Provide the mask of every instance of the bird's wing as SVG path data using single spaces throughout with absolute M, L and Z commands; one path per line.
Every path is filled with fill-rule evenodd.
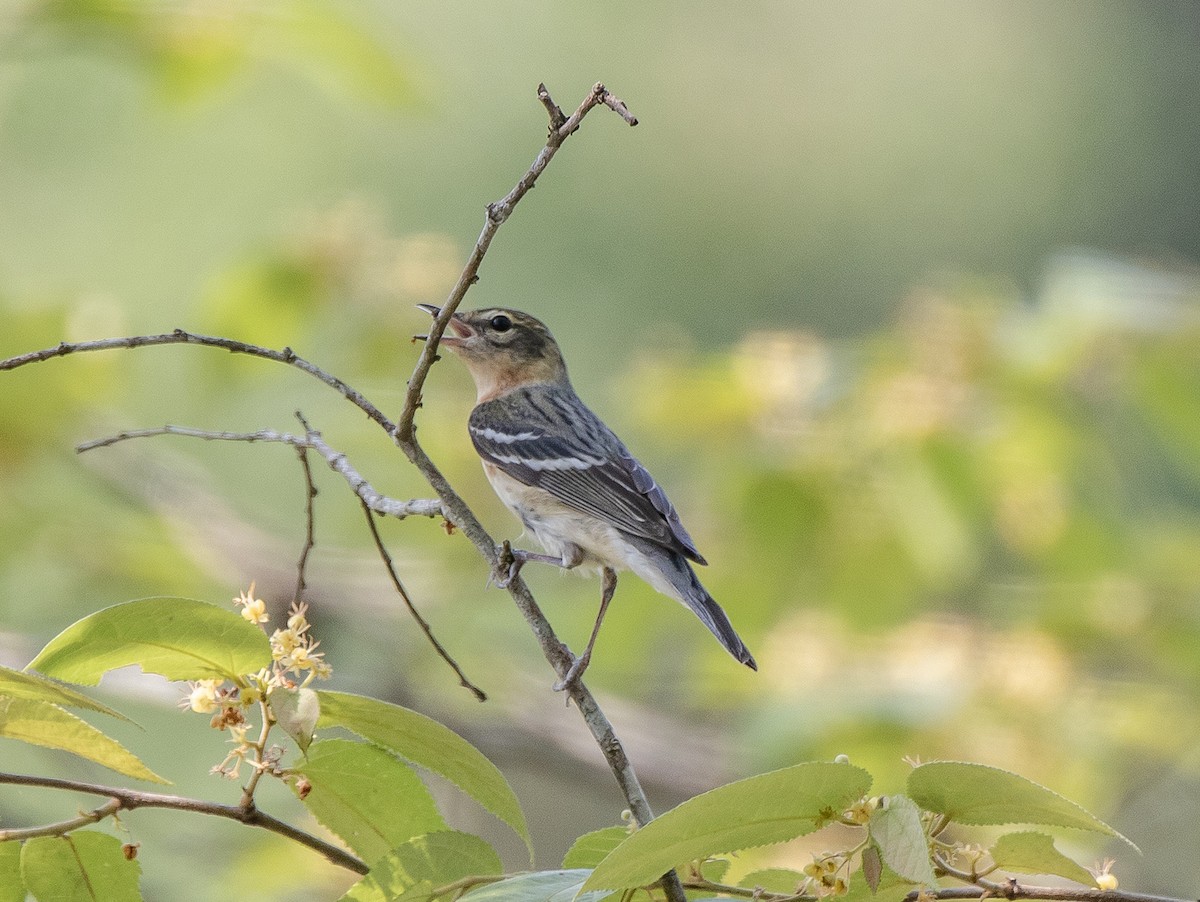
M 480 456 L 523 484 L 545 489 L 565 505 L 628 532 L 677 551 L 696 562 L 705 563 L 668 498 L 649 473 L 602 422 L 575 397 L 567 401 L 527 389 L 519 389 L 502 398 L 476 406 L 469 421 L 470 436 Z

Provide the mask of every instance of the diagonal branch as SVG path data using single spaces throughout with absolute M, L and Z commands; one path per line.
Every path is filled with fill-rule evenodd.
M 563 142 L 575 132 L 588 112 L 600 104 L 611 109 L 631 125 L 638 124 L 625 105 L 598 82 L 571 116 L 565 117 L 542 85 L 537 95 L 550 116 L 551 129 L 546 143 L 522 178 L 503 199 L 488 205 L 485 224 L 460 276 L 432 326 L 409 382 L 402 413 L 396 424 L 346 383 L 296 355 L 290 348 L 277 351 L 229 339 L 198 335 L 180 330 L 167 334 L 71 343 L 0 361 L 0 371 L 78 352 L 181 343 L 206 345 L 292 365 L 325 383 L 361 409 L 389 435 L 435 491 L 439 500 L 438 509 L 402 510 L 396 515 L 443 516 L 462 530 L 494 571 L 501 555 L 500 548 L 416 440 L 414 418 L 420 406 L 424 383 L 437 356 L 437 347 L 451 316 L 478 277 L 479 267 L 499 227 L 509 218 L 518 202 L 530 191 Z M 568 691 L 603 754 L 638 825 L 645 825 L 654 815 L 616 732 L 583 682 L 575 681 Z M 538 606 L 527 585 L 519 576 L 506 587 L 537 639 L 546 658 L 560 678 L 565 676 L 574 660 Z M 345 463 L 344 457 L 318 442 L 320 437 L 300 437 L 264 432 L 239 440 L 252 441 L 312 442 L 311 447 L 323 454 L 330 466 L 344 474 L 362 500 L 373 509 L 385 513 L 382 497 Z M 674 871 L 664 876 L 663 887 L 669 902 L 685 902 L 685 894 Z M 129 433 L 79 448 L 85 450 L 121 439 L 149 433 Z M 169 427 L 156 433 L 189 434 L 184 430 Z
M 226 818 L 273 832 L 299 843 L 320 853 L 335 865 L 366 875 L 368 868 L 365 863 L 342 849 L 262 812 L 254 806 L 229 805 L 185 797 L 57 778 L 0 773 L 0 784 L 7 784 L 61 789 L 108 797 L 110 802 L 69 822 L 35 829 L 63 828 L 62 833 L 86 824 L 73 821 L 86 819 L 86 823 L 91 823 L 122 810 L 130 811 L 140 808 L 162 808 L 204 814 Z M 16 831 L 0 831 L 0 840 L 27 838 Z
M 488 204 L 485 223 L 465 266 L 429 331 L 427 340 L 409 382 L 404 404 L 395 435 L 399 444 L 415 442 L 414 416 L 420 406 L 424 383 L 430 369 L 437 358 L 438 344 L 450 319 L 471 286 L 477 282 L 480 265 L 498 229 L 511 215 L 517 203 L 529 192 L 567 138 L 577 130 L 586 114 L 598 105 L 606 105 L 622 116 L 630 126 L 637 125 L 637 119 L 630 114 L 624 103 L 609 92 L 602 83 L 597 83 L 570 117 L 566 117 L 550 96 L 544 84 L 538 85 L 538 97 L 550 115 L 550 129 L 547 141 L 527 171 L 508 194 L 498 201 Z

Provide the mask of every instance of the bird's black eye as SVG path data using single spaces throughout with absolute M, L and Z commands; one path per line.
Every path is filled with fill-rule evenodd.
M 513 326 L 511 319 L 507 316 L 502 314 L 494 316 L 491 320 L 489 324 L 492 329 L 497 332 L 506 332 Z

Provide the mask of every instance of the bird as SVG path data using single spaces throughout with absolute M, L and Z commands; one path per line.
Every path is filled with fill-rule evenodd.
M 493 490 L 546 551 L 545 555 L 514 548 L 509 569 L 496 580 L 505 587 L 527 562 L 547 563 L 566 569 L 598 570 L 602 578 L 601 607 L 586 648 L 554 688 L 567 689 L 577 682 L 589 663 L 604 616 L 615 592 L 618 571 L 630 570 L 659 592 L 689 607 L 736 660 L 756 671 L 757 664 L 722 608 L 700 582 L 691 564 L 706 564 L 664 491 L 609 427 L 581 401 L 572 386 L 562 352 L 548 328 L 534 316 L 506 307 L 453 313 L 439 343 L 462 360 L 474 380 L 478 399 L 468 418 L 468 431 Z M 422 303 L 418 307 L 436 318 L 442 308 Z

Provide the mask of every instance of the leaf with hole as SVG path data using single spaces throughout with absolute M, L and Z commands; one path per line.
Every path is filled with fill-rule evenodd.
M 55 678 L 86 685 L 96 685 L 104 672 L 137 663 L 146 672 L 159 674 L 171 680 L 235 679 L 268 666 L 272 660 L 268 636 L 231 609 L 190 599 L 156 597 L 115 605 L 81 619 L 51 640 L 28 667 Z

